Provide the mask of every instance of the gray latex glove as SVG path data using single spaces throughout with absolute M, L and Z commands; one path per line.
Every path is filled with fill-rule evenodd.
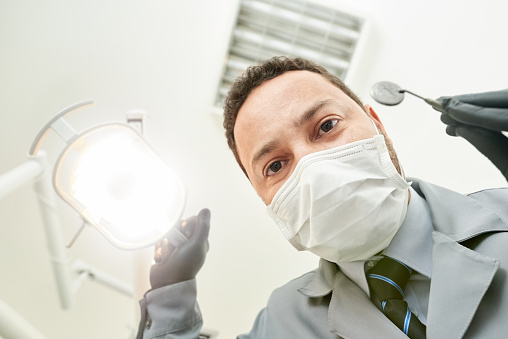
M 446 131 L 450 136 L 459 136 L 464 138 L 474 146 L 490 160 L 502 173 L 508 181 L 508 138 L 500 132 L 504 131 L 508 131 L 508 89 L 499 91 L 443 97 L 436 100 L 443 105 L 443 113 L 441 117 L 441 121 L 448 125 Z
M 189 240 L 186 240 L 177 247 L 173 246 L 166 238 L 156 244 L 154 258 L 155 262 L 152 266 L 150 272 L 150 281 L 152 289 L 159 288 L 168 285 L 188 280 L 193 279 L 204 264 L 206 254 L 209 248 L 208 239 L 210 224 L 210 211 L 207 209 L 202 209 L 198 215 L 189 218 L 182 222 L 180 226 L 180 230 Z

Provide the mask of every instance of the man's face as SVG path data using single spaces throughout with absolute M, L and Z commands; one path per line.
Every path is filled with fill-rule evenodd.
M 320 75 L 309 71 L 290 71 L 264 83 L 252 91 L 239 111 L 234 130 L 238 154 L 251 182 L 258 194 L 266 204 L 270 204 L 275 194 L 291 175 L 301 158 L 311 153 L 332 148 L 359 140 L 373 137 L 377 133 L 369 117 L 371 116 L 380 132 L 384 133 L 384 129 L 375 113 L 367 106 L 368 116 L 360 106 L 338 88 Z

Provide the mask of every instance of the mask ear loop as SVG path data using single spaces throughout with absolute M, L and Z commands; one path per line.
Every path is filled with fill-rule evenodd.
M 399 165 L 401 173 L 399 173 L 403 179 L 407 181 L 406 178 L 406 176 L 402 165 L 399 159 Z M 371 122 L 372 123 L 374 127 L 376 132 L 376 136 L 377 136 L 381 135 L 384 139 L 386 137 L 380 133 L 372 118 L 370 118 Z
M 369 118 L 374 127 L 375 131 L 376 131 L 376 135 L 380 135 L 379 131 L 372 118 Z

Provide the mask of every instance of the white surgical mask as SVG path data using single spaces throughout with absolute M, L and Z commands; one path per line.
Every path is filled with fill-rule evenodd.
M 407 210 L 409 184 L 397 171 L 390 158 L 384 136 L 377 134 L 373 138 L 358 141 L 345 145 L 307 155 L 300 160 L 291 176 L 277 192 L 267 210 L 291 244 L 298 250 L 307 250 L 329 261 L 337 263 L 364 260 L 386 248 L 402 224 Z

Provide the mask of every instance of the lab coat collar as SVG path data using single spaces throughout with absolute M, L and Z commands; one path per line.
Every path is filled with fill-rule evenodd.
M 338 271 L 338 266 L 334 263 L 327 261 L 323 259 L 320 259 L 319 266 L 314 276 L 308 284 L 298 290 L 298 291 L 307 296 L 312 298 L 316 298 L 325 296 L 331 293 L 333 289 L 334 285 L 335 276 Z
M 430 209 L 434 230 L 445 234 L 452 239 L 458 242 L 461 242 L 483 233 L 497 231 L 508 231 L 508 223 L 500 217 L 497 212 L 487 208 L 479 201 L 470 196 L 463 195 L 445 188 L 412 178 L 408 178 L 408 181 L 412 181 L 412 186 L 418 194 L 425 199 Z M 446 202 L 445 206 L 442 202 Z

